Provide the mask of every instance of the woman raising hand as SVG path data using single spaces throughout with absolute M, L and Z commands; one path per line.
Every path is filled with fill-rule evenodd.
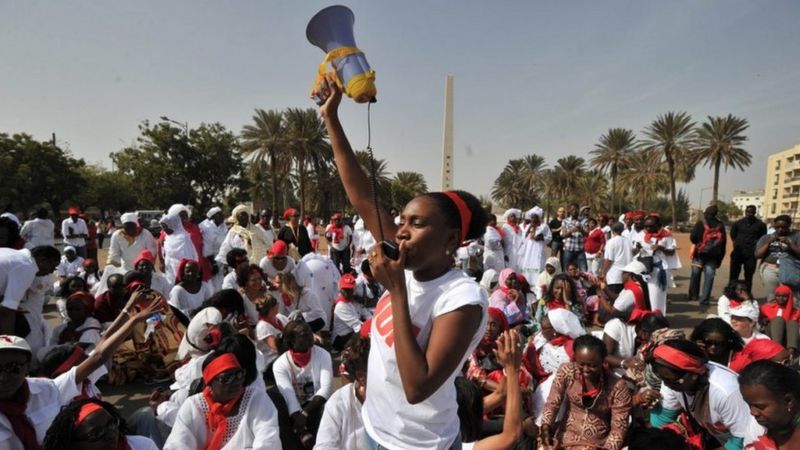
M 357 161 L 343 130 L 337 112 L 342 93 L 333 81 L 320 88 L 320 96 L 327 99 L 320 109 L 328 132 L 338 170 L 349 199 L 373 236 L 380 237 L 382 227 L 384 240 L 396 240 L 399 248 L 398 260 L 389 259 L 378 244 L 368 255 L 375 278 L 387 288 L 388 293 L 378 303 L 371 326 L 371 348 L 367 379 L 380 381 L 372 385 L 361 413 L 372 447 L 436 449 L 458 447 L 459 424 L 454 379 L 467 357 L 475 348 L 483 335 L 488 304 L 487 295 L 476 282 L 459 270 L 453 269 L 453 255 L 463 241 L 480 237 L 484 232 L 488 216 L 473 195 L 459 191 L 428 193 L 417 196 L 406 205 L 396 226 L 388 214 L 374 205 L 370 181 Z

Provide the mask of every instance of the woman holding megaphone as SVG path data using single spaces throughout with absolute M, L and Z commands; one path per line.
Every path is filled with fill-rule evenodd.
M 371 349 L 368 368 L 369 392 L 361 414 L 372 448 L 392 448 L 442 449 L 461 448 L 454 379 L 484 334 L 488 304 L 487 294 L 475 281 L 453 267 L 453 255 L 462 242 L 480 237 L 485 230 L 487 215 L 474 195 L 461 191 L 427 193 L 417 196 L 406 205 L 396 226 L 388 213 L 374 202 L 370 180 L 359 164 L 344 132 L 337 113 L 342 94 L 334 79 L 326 78 L 314 93 L 325 101 L 320 108 L 329 136 L 338 170 L 349 199 L 371 233 L 385 241 L 396 241 L 399 255 L 394 260 L 386 245 L 375 245 L 368 256 L 374 277 L 388 289 L 377 305 L 371 326 Z

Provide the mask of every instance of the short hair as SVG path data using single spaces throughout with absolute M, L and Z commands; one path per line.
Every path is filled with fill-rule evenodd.
M 773 222 L 782 221 L 786 223 L 788 224 L 786 225 L 790 225 L 792 224 L 792 220 L 791 216 L 787 215 L 780 215 L 776 217 L 775 218 Z
M 590 351 L 594 351 L 598 353 L 603 360 L 607 355 L 607 349 L 605 345 L 602 340 L 590 334 L 586 334 L 576 338 L 573 344 L 573 348 L 575 353 L 580 349 L 586 349 Z
M 650 313 L 643 318 L 639 324 L 639 329 L 651 333 L 657 330 L 671 327 L 670 326 L 669 321 L 662 315 L 658 313 Z
M 234 313 L 239 315 L 244 314 L 244 305 L 242 296 L 236 289 L 222 289 L 203 302 L 191 315 L 194 316 L 198 312 L 208 307 L 225 308 Z
M 0 217 L 0 228 L 4 228 L 8 229 L 7 240 L 8 238 L 7 245 L 12 246 L 16 244 L 20 237 L 20 228 L 18 224 L 10 218 L 6 217 Z
M 84 279 L 77 275 L 72 276 L 68 277 L 62 281 L 59 285 L 58 296 L 65 299 L 70 295 L 69 289 L 69 285 L 74 281 L 80 281 L 83 285 L 83 289 L 80 290 L 86 290 L 87 285 Z
M 623 222 L 615 222 L 611 225 L 611 229 L 614 234 L 620 234 L 625 230 L 625 226 Z
M 243 249 L 239 248 L 235 248 L 231 250 L 226 254 L 226 264 L 231 268 L 235 269 L 238 264 L 239 263 L 247 260 L 247 252 Z
M 247 265 L 245 264 L 240 264 L 236 269 L 236 281 L 239 287 L 243 287 L 246 285 L 251 274 L 255 273 L 259 274 L 262 279 L 264 278 L 264 274 L 262 269 L 258 265 L 252 264 Z
M 649 428 L 637 427 L 630 433 L 629 450 L 691 450 L 682 437 L 670 429 Z
M 283 333 L 283 342 L 286 348 L 292 349 L 299 333 L 306 328 L 311 331 L 310 325 L 301 319 L 291 320 L 284 328 Z
M 750 364 L 743 370 L 739 376 L 739 385 L 760 385 L 777 396 L 790 395 L 797 401 L 800 400 L 800 373 L 779 363 L 768 360 L 760 360 Z
M 43 246 L 37 246 L 31 249 L 31 255 L 35 258 L 44 258 L 52 262 L 60 262 L 61 254 L 58 249 L 52 246 L 45 245 Z
M 356 377 L 358 372 L 367 373 L 368 361 L 370 349 L 370 339 L 362 337 L 356 332 L 349 340 L 341 355 L 342 363 L 345 369 L 352 377 Z

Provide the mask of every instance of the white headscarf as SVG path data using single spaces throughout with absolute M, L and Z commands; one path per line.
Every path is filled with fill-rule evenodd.
M 520 218 L 522 214 L 521 210 L 516 208 L 510 208 L 504 212 L 502 216 L 504 220 L 508 220 L 508 217 L 512 215 L 517 216 L 515 217 Z
M 20 222 L 18 218 L 15 214 L 7 212 L 0 214 L 0 217 L 7 218 L 11 220 L 17 224 L 19 227 L 20 223 Z
M 554 330 L 558 333 L 562 335 L 568 336 L 573 339 L 586 334 L 586 333 L 580 322 L 580 319 L 573 313 L 566 309 L 559 308 L 548 311 L 547 316 Z
M 534 206 L 529 212 L 533 217 L 533 215 L 538 216 L 541 221 L 543 218 L 543 209 L 538 206 Z
M 159 222 L 166 225 L 173 233 L 167 234 L 164 240 L 164 251 L 166 257 L 175 259 L 179 261 L 182 258 L 187 258 L 197 260 L 197 253 L 190 236 L 183 227 L 181 217 L 177 213 L 173 214 L 168 214 L 162 217 Z
M 123 214 L 122 214 L 120 219 L 123 224 L 128 223 L 135 223 L 138 227 L 139 223 L 139 218 L 137 213 L 133 212 L 128 212 Z
M 178 215 L 180 212 L 185 211 L 191 218 L 191 213 L 187 207 L 185 205 L 181 204 L 174 204 L 167 210 L 167 215 Z
M 223 212 L 221 211 L 223 210 L 219 207 L 213 207 L 207 211 L 206 216 L 208 219 L 212 218 L 215 214 Z
M 736 307 L 730 309 L 730 316 L 745 317 L 749 319 L 754 322 L 757 322 L 759 317 L 759 311 L 750 301 L 742 303 Z
M 491 268 L 484 271 L 481 280 L 480 285 L 486 289 L 487 291 L 491 291 L 492 288 L 491 285 L 493 282 L 497 282 L 498 278 L 498 273 L 495 269 L 491 269 Z

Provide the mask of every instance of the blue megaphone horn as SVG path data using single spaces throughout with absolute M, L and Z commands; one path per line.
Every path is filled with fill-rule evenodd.
M 306 35 L 309 42 L 323 50 L 327 54 L 320 66 L 312 90 L 312 98 L 319 103 L 324 100 L 314 95 L 313 91 L 329 71 L 328 63 L 332 64 L 340 88 L 358 103 L 375 102 L 377 91 L 375 84 L 375 73 L 370 67 L 364 54 L 357 48 L 353 34 L 354 14 L 348 7 L 337 5 L 324 8 L 312 17 L 307 26 Z

